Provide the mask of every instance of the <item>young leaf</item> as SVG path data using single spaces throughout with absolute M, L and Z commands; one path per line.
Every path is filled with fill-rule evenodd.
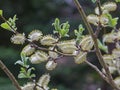
M 30 74 L 33 72 L 31 71 L 36 69 L 32 67 L 33 68 L 29 68 L 27 71 L 27 75 L 30 79 L 31 78 L 34 76 L 35 78 L 35 75 L 34 74 Z
M 2 23 L 0 26 L 5 29 L 8 30 L 12 31 L 11 30 L 11 27 L 5 22 L 6 23 Z
M 17 19 L 18 21 L 17 15 L 14 15 L 13 20 L 14 23 Z
M 54 23 L 51 25 L 53 25 L 55 29 L 54 33 L 58 33 L 61 29 L 60 24 L 60 20 L 57 18 L 56 18 Z
M 108 47 L 101 43 L 102 42 L 98 39 L 97 38 L 98 46 L 99 48 L 105 52 L 108 53 Z
M 115 27 L 117 24 L 117 22 L 119 18 L 118 17 L 114 18 L 111 18 L 113 17 L 109 14 L 106 14 L 106 15 L 108 18 L 109 19 L 108 26 L 113 27 Z
M 3 10 L 0 10 L 0 16 L 3 16 Z
M 26 78 L 26 75 L 24 73 L 20 73 L 18 76 L 18 78 Z
M 29 67 L 28 63 L 27 65 L 28 57 L 26 57 L 24 53 L 21 53 L 21 59 L 23 60 L 20 60 L 24 63 L 23 64 L 22 66 L 28 68 L 29 68 Z
M 83 36 L 82 34 L 84 30 L 85 30 L 81 24 L 80 24 L 78 28 L 78 30 L 74 30 L 74 33 L 77 38 L 76 39 L 76 43 L 79 44 Z
M 52 24 L 54 27 L 55 28 L 54 33 L 58 33 L 60 37 L 68 37 L 69 35 L 68 34 L 70 26 L 68 22 L 67 22 L 60 24 L 60 20 L 57 18 L 56 18 L 54 23 Z
M 19 60 L 15 62 L 15 65 L 18 64 L 22 66 L 25 64 L 21 61 Z

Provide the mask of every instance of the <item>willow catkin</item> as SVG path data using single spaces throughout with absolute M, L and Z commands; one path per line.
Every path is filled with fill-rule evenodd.
M 43 36 L 43 37 L 40 41 L 41 44 L 43 45 L 50 46 L 55 44 L 53 43 L 55 43 L 59 40 L 51 35 L 45 35 L 47 36 Z
M 37 41 L 41 39 L 43 34 L 42 33 L 40 30 L 33 30 L 28 36 L 29 40 L 32 41 Z
M 23 32 L 23 34 L 18 33 L 20 34 L 16 34 L 11 37 L 11 42 L 15 44 L 24 44 L 25 40 L 25 36 Z

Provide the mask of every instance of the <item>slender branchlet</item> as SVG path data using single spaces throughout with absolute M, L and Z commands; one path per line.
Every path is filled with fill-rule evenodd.
M 19 84 L 13 75 L 4 64 L 0 59 L 0 67 L 7 75 L 12 82 L 16 88 L 18 90 L 22 90 Z
M 114 89 L 119 90 L 120 90 L 114 82 L 111 74 L 110 73 L 109 69 L 108 68 L 108 67 L 104 61 L 100 50 L 98 46 L 97 40 L 97 36 L 95 35 L 91 26 L 88 22 L 87 19 L 86 15 L 83 9 L 82 8 L 82 7 L 78 1 L 79 0 L 74 0 L 76 6 L 84 22 L 86 26 L 88 31 L 89 31 L 89 33 L 91 36 L 94 42 L 94 46 L 96 50 L 96 53 L 98 57 L 100 63 L 105 70 L 107 78 L 108 78 L 109 82 L 108 82 Z

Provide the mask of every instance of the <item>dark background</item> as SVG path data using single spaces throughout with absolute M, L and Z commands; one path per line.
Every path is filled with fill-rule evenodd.
M 78 12 L 72 0 L 1 0 L 0 3 L 0 7 L 4 12 L 4 16 L 7 18 L 12 17 L 16 14 L 19 19 L 17 22 L 18 31 L 22 33 L 23 32 L 27 33 L 26 34 L 26 35 L 30 32 L 35 29 L 39 29 L 40 30 L 45 34 L 52 33 L 53 29 L 52 24 L 53 23 L 55 18 L 60 18 L 61 22 L 69 21 L 70 25 L 71 25 L 70 32 L 71 37 L 74 38 L 73 30 L 78 28 L 79 23 L 84 25 Z M 71 58 L 65 57 L 58 62 L 59 64 L 57 68 L 53 71 L 50 72 L 50 73 L 52 77 L 51 78 L 50 87 L 55 87 L 59 89 L 60 90 L 98 90 L 96 89 L 100 87 L 104 90 L 110 90 L 110 86 L 105 83 L 100 77 L 97 73 L 88 66 L 86 64 L 78 65 L 75 64 L 73 58 Z M 14 65 L 15 62 L 20 59 L 20 53 L 22 49 L 25 46 L 18 45 L 14 45 L 10 42 L 10 38 L 12 35 L 12 33 L 1 28 L 0 29 L 0 58 L 10 70 L 16 77 L 16 79 L 19 72 L 19 68 L 21 68 L 17 65 Z M 11 81 L 8 78 L 2 71 L 0 68 L 0 90 L 15 90 L 15 89 L 12 85 Z M 87 14 L 94 13 L 94 10 L 95 4 L 92 3 L 91 0 L 79 0 L 84 9 Z M 35 65 L 36 69 L 37 78 L 44 73 L 49 72 L 45 70 L 45 64 L 43 63 L 44 64 Z M 91 53 L 90 58 L 94 63 L 95 64 L 99 65 L 98 61 L 97 63 L 97 57 L 92 54 Z M 18 79 L 20 84 L 22 85 L 27 82 L 27 80 L 19 79 Z M 120 14 L 118 13 L 119 14 L 114 13 L 113 15 L 116 16 Z M 108 0 L 101 0 L 102 3 Z M 2 23 L 2 20 L 0 20 L 0 23 Z M 84 32 L 87 33 L 87 32 L 88 31 Z

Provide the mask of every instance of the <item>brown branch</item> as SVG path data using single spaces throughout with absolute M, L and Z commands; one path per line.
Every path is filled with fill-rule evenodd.
M 0 59 L 0 67 L 7 75 L 12 82 L 16 88 L 18 90 L 22 90 L 19 84 L 13 75 L 4 64 Z
M 87 64 L 97 72 L 106 82 L 109 82 L 108 79 L 104 74 L 104 73 L 101 72 L 98 68 L 98 67 L 86 60 L 85 63 Z
M 31 45 L 32 46 L 38 49 L 39 50 L 48 51 L 55 52 L 61 55 L 66 56 L 76 56 L 76 55 L 64 53 L 58 51 L 52 50 L 50 50 L 46 48 L 40 47 L 34 43 L 30 43 Z
M 96 3 L 98 7 L 99 11 L 99 16 L 98 14 L 99 20 L 98 25 L 96 30 L 95 33 L 96 37 L 98 37 L 100 32 L 101 28 L 100 16 L 102 15 L 102 12 L 100 0 L 97 0 Z
M 83 11 L 82 7 L 78 1 L 79 0 L 74 0 L 74 2 L 83 20 L 89 32 L 89 33 L 91 36 L 93 40 L 95 49 L 96 49 L 96 53 L 100 63 L 105 70 L 107 76 L 109 80 L 109 83 L 114 89 L 119 90 L 120 90 L 114 82 L 109 70 L 108 67 L 104 61 L 100 50 L 98 46 L 97 39 L 97 37 L 96 37 L 90 24 L 88 23 L 85 12 Z

